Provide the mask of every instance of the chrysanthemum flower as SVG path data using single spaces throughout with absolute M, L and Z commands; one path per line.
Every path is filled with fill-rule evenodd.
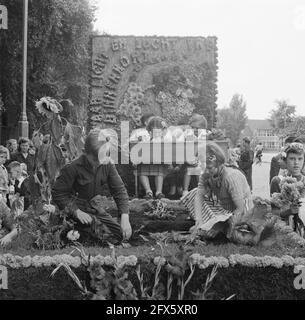
M 72 241 L 76 241 L 78 240 L 80 236 L 79 232 L 74 230 L 70 230 L 67 235 L 67 238 Z
M 47 118 L 52 119 L 54 116 L 54 114 L 57 114 L 63 111 L 63 108 L 60 103 L 56 100 L 52 98 L 48 97 L 42 97 L 40 100 L 35 102 L 36 107 L 41 114 L 46 116 Z

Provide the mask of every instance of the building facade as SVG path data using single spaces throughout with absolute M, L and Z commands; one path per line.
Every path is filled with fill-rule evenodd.
M 248 136 L 252 140 L 255 145 L 259 143 L 260 142 L 262 142 L 265 151 L 277 151 L 279 150 L 281 145 L 281 141 L 279 137 L 275 134 L 274 130 L 271 125 L 269 121 L 270 120 L 256 120 L 248 119 L 246 126 L 242 133 L 242 136 Z

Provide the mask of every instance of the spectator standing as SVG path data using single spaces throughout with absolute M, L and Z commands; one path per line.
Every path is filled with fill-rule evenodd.
M 11 158 L 12 154 L 16 153 L 17 151 L 18 146 L 17 141 L 16 139 L 11 139 L 7 140 L 7 146 L 6 144 L 8 151 L 9 149 L 9 159 Z
M 0 178 L 2 178 L 4 182 L 3 182 L 7 189 L 8 185 L 8 173 L 6 168 L 4 165 L 7 161 L 9 153 L 8 149 L 3 146 L 0 146 Z
M 30 149 L 30 143 L 29 139 L 25 138 L 20 138 L 18 142 L 18 148 L 16 153 L 12 155 L 11 160 L 12 161 L 16 161 L 20 163 L 25 163 L 27 167 L 27 172 L 30 176 L 34 173 L 35 167 L 35 155 L 31 154 Z
M 251 191 L 252 191 L 252 168 L 254 156 L 254 153 L 252 149 L 251 151 L 250 144 L 250 140 L 248 137 L 244 137 L 246 138 L 243 138 L 243 142 L 239 163 L 239 167 L 243 172 L 245 175 Z

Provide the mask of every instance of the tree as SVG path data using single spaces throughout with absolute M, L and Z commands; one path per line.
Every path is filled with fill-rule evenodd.
M 305 116 L 298 116 L 292 120 L 294 121 L 290 123 L 287 127 L 282 130 L 282 136 L 286 136 L 284 137 L 291 136 L 299 137 L 301 136 L 305 136 Z
M 275 102 L 276 104 L 276 108 L 272 109 L 270 113 L 270 118 L 268 119 L 277 134 L 282 134 L 283 131 L 294 122 L 295 118 L 296 108 L 296 106 L 288 104 L 288 100 L 282 100 L 276 100 Z
M 225 131 L 226 136 L 230 139 L 233 145 L 236 145 L 239 139 L 241 132 L 245 128 L 247 120 L 246 109 L 246 103 L 244 100 L 242 95 L 236 94 L 232 98 L 230 104 L 228 108 L 219 109 L 217 115 L 217 127 Z
M 43 96 L 51 96 L 57 99 L 70 98 L 77 108 L 85 108 L 87 100 L 88 68 L 89 55 L 88 48 L 89 37 L 92 33 L 95 8 L 91 6 L 89 0 L 47 0 L 41 1 L 29 0 L 28 27 L 28 65 L 27 110 L 31 130 L 38 128 L 43 120 L 35 108 L 35 102 Z M 23 0 L 4 0 L 1 3 L 7 7 L 9 16 L 9 29 L 0 33 L 0 90 L 3 95 L 4 104 L 6 105 L 8 121 L 15 129 L 10 135 L 15 137 L 21 108 L 22 88 L 22 9 Z M 74 92 L 75 96 L 70 95 Z

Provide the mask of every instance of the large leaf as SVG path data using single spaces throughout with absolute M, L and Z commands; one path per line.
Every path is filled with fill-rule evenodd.
M 43 166 L 45 165 L 47 158 L 49 150 L 51 144 L 47 143 L 43 143 L 38 149 L 37 156 L 38 167 Z
M 64 158 L 61 151 L 60 147 L 57 146 L 53 144 L 51 144 L 47 152 L 46 167 L 45 167 L 48 177 L 49 178 L 51 183 L 55 180 L 61 168 L 63 167 L 64 163 Z
M 68 122 L 65 128 L 64 137 L 64 142 L 67 149 L 69 153 L 71 159 L 73 159 L 81 155 L 83 147 L 84 147 L 84 143 L 82 135 L 82 128 L 78 126 L 72 125 Z
M 63 129 L 61 120 L 59 116 L 57 114 L 51 121 L 50 125 L 50 129 L 53 140 L 57 145 L 60 144 L 61 139 L 63 134 Z

